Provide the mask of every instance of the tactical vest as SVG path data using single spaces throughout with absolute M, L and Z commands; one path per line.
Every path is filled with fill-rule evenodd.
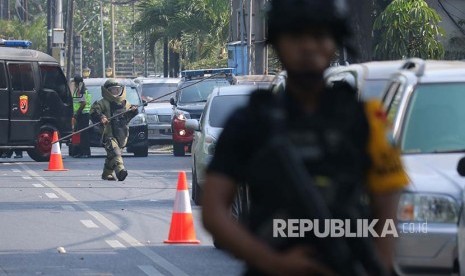
M 366 147 L 368 139 L 368 123 L 364 114 L 363 104 L 358 102 L 351 91 L 335 90 L 328 90 L 322 100 L 320 110 L 314 114 L 310 115 L 298 114 L 291 115 L 295 112 L 284 105 L 285 99 L 262 91 L 253 94 L 247 111 L 262 135 L 264 139 L 262 148 L 256 151 L 273 151 L 273 148 L 266 146 L 273 135 L 285 135 L 291 143 L 321 194 L 334 217 L 346 218 L 349 211 L 352 217 L 365 217 L 369 215 L 362 212 L 367 208 L 362 208 L 365 191 L 364 182 L 369 163 Z M 284 166 L 275 158 L 271 158 L 266 154 L 255 154 L 249 163 L 246 181 L 249 186 L 251 201 L 250 217 L 248 222 L 252 231 L 259 235 L 270 236 L 269 227 L 273 218 L 292 218 L 313 219 L 296 207 L 294 208 L 295 199 L 291 196 L 286 196 L 280 189 L 286 185 L 286 177 L 282 172 Z M 289 240 L 285 240 L 285 244 L 278 245 L 278 247 L 287 247 Z
M 79 109 L 84 96 L 84 98 L 86 102 L 86 104 L 83 110 L 81 111 L 84 113 L 89 113 L 91 108 L 92 102 L 92 96 L 88 91 L 86 88 L 83 95 L 79 93 L 79 88 L 77 88 L 74 90 L 73 97 L 73 110 L 75 114 Z

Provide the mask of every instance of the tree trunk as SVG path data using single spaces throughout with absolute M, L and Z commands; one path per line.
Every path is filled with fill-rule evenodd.
M 355 55 L 351 55 L 349 59 L 351 63 L 362 62 L 368 61 L 372 60 L 373 52 L 373 38 L 372 33 L 374 20 L 373 15 L 375 7 L 373 1 L 374 0 L 349 0 L 349 5 L 352 9 L 350 13 L 351 15 L 351 22 L 352 38 L 349 43 L 353 47 L 355 51 Z
M 168 77 L 169 71 L 169 66 L 168 68 L 169 62 L 169 56 L 168 37 L 165 36 L 163 39 L 163 69 L 164 77 Z

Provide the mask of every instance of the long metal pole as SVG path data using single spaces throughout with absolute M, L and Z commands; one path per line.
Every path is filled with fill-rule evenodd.
M 53 30 L 52 16 L 53 12 L 52 5 L 53 0 L 47 0 L 47 52 L 50 56 L 52 53 L 52 36 Z
M 68 46 L 67 53 L 67 65 L 66 72 L 68 79 L 71 79 L 71 58 L 73 51 L 72 51 L 74 44 L 75 43 L 72 43 L 74 35 L 73 29 L 74 29 L 73 19 L 74 15 L 74 0 L 69 0 L 68 14 L 67 19 L 68 27 L 67 48 Z
M 112 54 L 111 59 L 112 73 L 112 77 L 116 77 L 116 69 L 115 62 L 116 58 L 115 47 L 115 6 L 112 2 L 111 5 L 111 42 Z
M 100 1 L 100 7 L 101 31 L 101 37 L 102 55 L 102 77 L 105 78 L 105 70 L 106 66 L 105 61 L 105 50 L 104 33 L 103 14 L 103 3 L 104 2 Z
M 101 124 L 101 122 L 98 122 L 70 134 L 61 138 L 51 144 L 53 144 L 59 142 L 71 137 L 76 134 L 80 133 L 86 130 L 94 127 Z M 182 88 L 183 89 L 193 86 L 208 79 L 211 79 L 221 74 L 222 73 L 218 73 L 216 74 L 212 74 L 211 76 L 203 78 L 196 82 L 189 84 Z M 152 103 L 158 100 L 167 96 L 175 93 L 181 90 L 182 89 L 177 89 L 173 91 L 158 97 L 147 102 L 148 105 L 148 103 Z M 122 112 L 114 115 L 107 119 L 110 121 L 115 118 L 125 114 L 131 111 L 131 109 Z
M 62 4 L 62 0 L 56 0 L 56 6 L 55 23 L 55 28 L 63 29 L 63 17 Z
M 248 69 L 249 74 L 253 74 L 253 64 L 252 57 L 253 53 L 252 48 L 252 40 L 253 20 L 253 0 L 249 0 L 249 24 L 248 43 L 248 56 L 249 60 Z
M 241 35 L 241 49 L 242 67 L 242 71 L 243 75 L 246 75 L 247 73 L 245 61 L 246 55 L 244 52 L 245 36 L 245 15 L 244 0 L 241 0 L 240 3 L 240 11 L 241 17 L 239 18 L 240 22 L 241 30 L 240 29 Z

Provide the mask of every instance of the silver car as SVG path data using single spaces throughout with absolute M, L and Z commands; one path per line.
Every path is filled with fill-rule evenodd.
M 410 183 L 401 196 L 398 208 L 398 236 L 395 257 L 395 270 L 400 275 L 447 275 L 458 271 L 458 251 L 463 252 L 465 237 L 457 237 L 460 213 L 463 206 L 462 196 L 465 179 L 461 178 L 456 170 L 460 158 L 465 154 L 465 62 L 429 61 L 413 60 L 404 67 L 410 69 L 400 71 L 393 76 L 384 94 L 384 103 L 389 119 L 393 124 L 393 138 L 401 148 L 404 165 L 410 179 Z M 459 223 L 463 230 L 463 217 Z M 461 275 L 465 275 L 463 268 Z
M 187 128 L 195 131 L 192 149 L 192 199 L 196 205 L 200 205 L 200 200 L 202 188 L 205 180 L 205 170 L 211 159 L 214 153 L 217 139 L 218 139 L 229 116 L 239 108 L 246 105 L 249 99 L 249 96 L 258 86 L 240 85 L 233 85 L 235 86 L 216 87 L 208 99 L 204 110 L 199 121 L 195 119 L 188 119 L 185 123 Z
M 141 97 L 149 103 L 146 109 L 148 128 L 148 140 L 151 145 L 164 144 L 172 143 L 172 130 L 171 125 L 173 110 L 169 101 L 172 96 L 172 92 L 176 91 L 180 79 L 176 78 L 139 78 L 135 80 L 141 87 Z
M 363 63 L 346 66 L 331 67 L 326 71 L 325 76 L 326 82 L 330 84 L 334 84 L 338 82 L 345 82 L 349 84 L 358 91 L 358 97 L 363 100 L 374 99 L 381 99 L 384 90 L 392 74 L 400 70 L 405 61 L 399 60 L 395 61 L 380 61 Z

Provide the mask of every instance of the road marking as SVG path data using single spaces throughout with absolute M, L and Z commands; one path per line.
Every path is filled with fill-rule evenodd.
M 16 173 L 20 173 L 21 171 L 17 169 L 11 169 L 11 171 Z
M 71 211 L 75 211 L 76 210 L 73 206 L 69 205 L 63 205 L 61 206 L 64 210 Z
M 37 188 L 41 188 L 45 187 L 41 184 L 36 183 L 34 184 L 31 185 Z
M 33 179 L 29 176 L 23 176 L 22 178 L 26 180 L 28 180 Z
M 53 199 L 58 198 L 58 196 L 54 193 L 45 193 L 47 197 L 50 197 L 48 198 Z
M 106 243 L 110 245 L 113 248 L 125 248 L 125 246 L 117 240 L 106 240 Z
M 67 192 L 57 187 L 55 184 L 41 176 L 37 173 L 29 168 L 26 164 L 19 165 L 31 176 L 35 179 L 41 182 L 46 186 L 62 196 L 62 197 L 90 215 L 124 241 L 131 247 L 132 247 L 148 258 L 157 265 L 173 275 L 180 276 L 189 276 L 185 272 L 158 254 L 151 250 L 132 236 L 120 228 L 104 216 L 93 209 L 84 203 L 79 201 Z
M 95 224 L 92 220 L 81 220 L 81 223 L 85 225 L 88 228 L 99 228 L 99 226 Z
M 146 274 L 149 276 L 154 276 L 165 275 L 158 270 L 154 267 L 149 265 L 139 265 L 138 267 Z

